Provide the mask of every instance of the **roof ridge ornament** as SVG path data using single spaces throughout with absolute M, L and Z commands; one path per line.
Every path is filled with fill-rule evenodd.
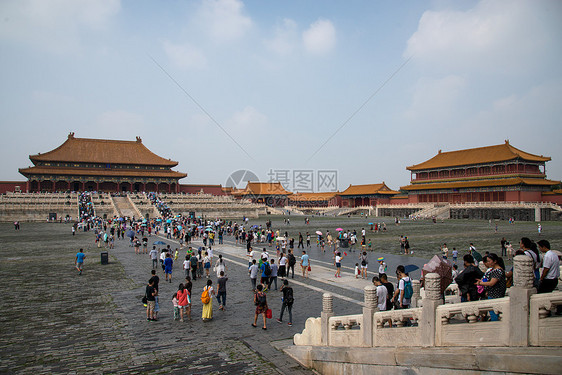
M 76 138 L 74 136 L 75 133 L 74 132 L 70 132 L 68 136 L 68 139 L 72 139 Z
M 140 136 L 136 136 L 136 142 L 138 143 L 142 143 L 142 140 Z

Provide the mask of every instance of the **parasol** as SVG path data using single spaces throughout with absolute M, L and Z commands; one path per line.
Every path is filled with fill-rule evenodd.
M 157 241 L 152 244 L 154 245 L 166 245 L 166 243 L 162 241 Z
M 322 235 L 322 233 L 323 232 L 319 231 L 314 232 L 318 235 Z
M 130 230 L 129 230 L 126 232 L 126 236 L 130 238 L 133 238 L 135 235 L 134 231 Z
M 436 273 L 440 275 L 441 279 L 440 292 L 444 293 L 447 287 L 451 284 L 453 280 L 452 275 L 452 265 L 448 262 L 437 255 L 435 255 L 428 263 L 423 266 L 422 271 L 422 275 L 424 276 L 429 273 Z
M 343 231 L 343 229 L 341 228 L 337 228 L 336 231 Z

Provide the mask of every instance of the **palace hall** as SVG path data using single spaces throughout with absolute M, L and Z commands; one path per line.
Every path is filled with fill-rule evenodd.
M 188 175 L 171 169 L 179 163 L 154 154 L 143 144 L 141 138 L 137 137 L 135 141 L 77 138 L 70 132 L 66 141 L 58 147 L 48 152 L 29 156 L 33 166 L 26 168 L 20 168 L 19 172 L 27 178 L 26 188 L 27 192 L 84 191 L 126 192 L 134 191 L 179 192 L 180 188 L 179 180 Z

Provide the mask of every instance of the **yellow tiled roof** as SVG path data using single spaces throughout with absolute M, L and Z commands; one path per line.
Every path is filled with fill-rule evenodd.
M 392 191 L 384 182 L 377 184 L 354 185 L 350 185 L 347 189 L 340 193 L 341 196 L 348 195 L 365 195 L 382 194 L 386 194 L 391 195 L 400 193 L 397 191 Z
M 110 164 L 157 165 L 171 167 L 177 166 L 178 162 L 163 158 L 155 154 L 143 145 L 142 141 L 139 137 L 134 141 L 129 141 L 98 139 L 75 138 L 74 133 L 70 133 L 67 140 L 63 144 L 51 151 L 29 156 L 34 163 L 38 161 L 47 162 L 80 162 Z
M 422 163 L 407 167 L 406 170 L 415 171 L 427 169 L 451 167 L 513 160 L 519 158 L 530 161 L 546 162 L 552 158 L 531 154 L 523 151 L 511 146 L 507 140 L 504 144 L 477 148 L 446 152 L 439 152 L 436 156 Z

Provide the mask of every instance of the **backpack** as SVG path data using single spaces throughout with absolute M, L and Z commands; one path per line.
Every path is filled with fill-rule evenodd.
M 210 301 L 210 296 L 207 288 L 206 287 L 201 295 L 201 300 L 203 304 L 208 304 Z
M 287 290 L 287 295 L 285 301 L 287 305 L 292 305 L 294 301 L 293 293 L 293 289 L 289 287 Z
M 290 254 L 289 255 L 289 265 L 291 265 L 292 266 L 296 264 L 296 259 L 292 253 Z
M 198 262 L 198 261 L 197 257 L 193 256 L 190 259 L 190 263 L 192 267 L 196 267 Z
M 267 302 L 266 301 L 266 297 L 264 293 L 259 293 L 261 294 L 256 294 L 255 301 L 255 305 L 258 306 L 262 307 L 266 306 Z
M 270 276 L 271 274 L 271 269 L 269 263 L 266 262 L 265 261 L 264 266 L 265 264 L 264 273 L 266 276 Z
M 413 295 L 413 289 L 411 281 L 411 279 L 407 280 L 409 281 L 405 281 L 404 286 L 404 298 L 407 299 L 411 299 L 411 298 Z

